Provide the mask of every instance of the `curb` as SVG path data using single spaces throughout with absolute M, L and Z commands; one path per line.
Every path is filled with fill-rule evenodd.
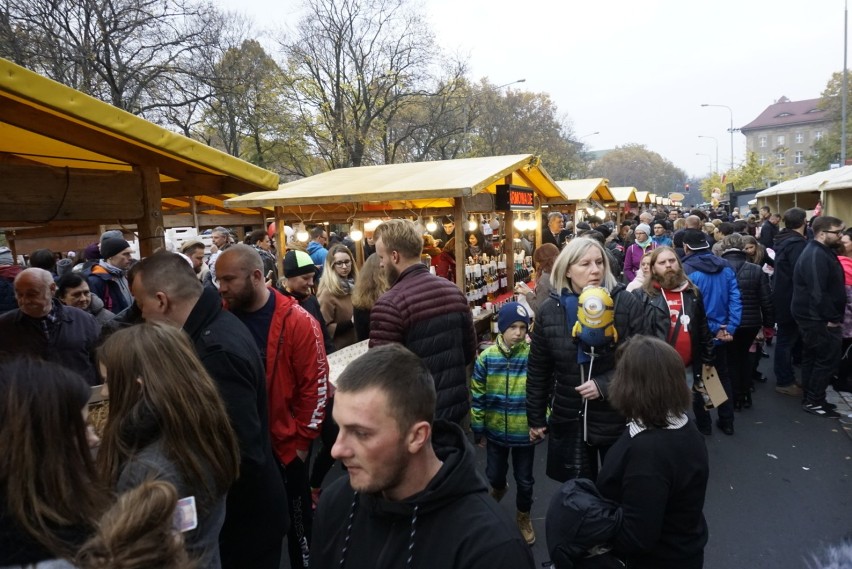
M 840 425 L 849 437 L 852 439 L 852 416 L 849 415 L 852 414 L 852 393 L 843 391 L 837 392 L 829 387 L 829 392 L 833 392 L 836 396 L 838 407 L 839 405 L 838 411 L 844 413 L 847 417 L 842 417 L 838 420 Z M 842 409 L 841 405 L 846 407 L 846 409 Z

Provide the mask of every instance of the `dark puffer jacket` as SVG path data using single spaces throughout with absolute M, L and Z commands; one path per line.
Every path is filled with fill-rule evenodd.
M 470 408 L 466 366 L 474 361 L 476 345 L 472 316 L 465 297 L 455 285 L 449 281 L 431 274 L 425 265 L 418 263 L 403 270 L 390 290 L 380 297 L 371 311 L 370 320 L 370 347 L 390 343 L 400 343 L 424 360 L 434 380 L 437 393 L 436 418 L 449 420 L 458 423 L 468 415 Z
M 574 343 L 567 326 L 565 313 L 559 294 L 555 292 L 541 305 L 532 334 L 532 343 L 528 366 L 527 389 L 527 407 L 528 421 L 531 428 L 540 428 L 547 425 L 546 409 L 553 396 L 553 411 L 550 422 L 556 423 L 576 419 L 583 408 L 583 399 L 574 389 L 581 384 L 581 372 L 577 357 L 578 345 Z M 612 445 L 625 427 L 626 420 L 606 402 L 609 383 L 615 366 L 614 349 L 609 349 L 595 359 L 593 370 L 593 377 L 603 398 L 589 401 L 587 422 L 589 442 L 595 445 Z M 635 334 L 643 333 L 643 311 L 641 303 L 621 285 L 617 285 L 611 293 L 614 301 L 614 320 L 620 343 Z M 588 364 L 584 364 L 584 376 L 588 370 Z
M 807 244 L 805 237 L 794 231 L 783 229 L 775 238 L 775 268 L 773 282 L 772 298 L 777 322 L 783 324 L 794 322 L 790 309 L 793 293 L 793 275 L 796 262 Z
M 742 314 L 740 327 L 773 327 L 775 323 L 775 314 L 768 277 L 759 266 L 753 263 L 747 262 L 745 252 L 733 249 L 723 252 L 722 257 L 727 260 L 736 273 L 741 296 Z

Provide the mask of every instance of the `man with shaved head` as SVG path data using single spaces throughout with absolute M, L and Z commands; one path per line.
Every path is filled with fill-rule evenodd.
M 287 539 L 291 567 L 308 567 L 312 522 L 311 498 L 308 471 L 308 453 L 312 440 L 318 436 L 324 419 L 328 393 L 328 366 L 322 333 L 318 321 L 300 306 L 295 298 L 285 295 L 266 285 L 263 262 L 258 252 L 250 246 L 238 244 L 223 252 L 216 263 L 220 294 L 230 309 L 249 329 L 264 359 L 266 374 L 266 386 L 269 396 L 270 421 L 273 449 L 282 467 L 292 525 Z
M 95 363 L 95 348 L 100 332 L 100 326 L 92 315 L 85 311 L 64 305 L 54 298 L 56 287 L 51 273 L 41 268 L 29 268 L 19 273 L 14 281 L 15 295 L 19 308 L 5 313 L 0 318 L 0 350 L 13 354 L 27 354 L 60 364 L 82 375 L 93 385 L 99 383 Z

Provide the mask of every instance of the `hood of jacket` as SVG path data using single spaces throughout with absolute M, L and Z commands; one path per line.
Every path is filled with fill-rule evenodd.
M 310 255 L 319 250 L 324 248 L 321 244 L 315 241 L 311 241 L 307 246 L 306 248 L 306 252 Z
M 0 277 L 9 280 L 13 280 L 19 273 L 23 271 L 23 267 L 16 265 L 4 265 L 0 267 Z
M 684 267 L 688 269 L 687 273 L 696 270 L 708 274 L 713 274 L 721 272 L 725 268 L 731 266 L 728 262 L 716 256 L 708 249 L 693 253 L 684 258 L 683 263 Z
M 746 253 L 740 250 L 736 249 L 730 249 L 722 253 L 722 258 L 727 261 L 728 261 L 732 268 L 736 271 L 747 261 L 747 257 Z
M 790 245 L 791 242 L 800 241 L 804 241 L 806 240 L 804 236 L 795 231 L 785 228 L 776 235 L 774 239 L 774 248 L 776 253 L 783 248 Z
M 440 509 L 464 495 L 487 491 L 487 486 L 476 468 L 474 449 L 458 425 L 438 419 L 433 425 L 432 444 L 437 456 L 444 464 L 424 490 L 404 500 L 398 501 L 389 501 L 376 494 L 362 495 L 362 504 L 371 515 L 379 516 L 400 517 L 407 525 L 417 507 L 418 514 L 423 514 Z

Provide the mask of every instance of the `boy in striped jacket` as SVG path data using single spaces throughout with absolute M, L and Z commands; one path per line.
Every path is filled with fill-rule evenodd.
M 532 545 L 536 539 L 529 516 L 533 498 L 533 478 L 534 447 L 530 440 L 526 411 L 526 392 L 527 366 L 530 348 L 526 336 L 530 320 L 528 312 L 521 304 L 513 302 L 505 305 L 498 314 L 498 336 L 495 344 L 484 350 L 476 360 L 471 381 L 472 401 L 472 427 L 476 444 L 487 448 L 486 475 L 491 487 L 490 494 L 499 502 L 508 489 L 507 475 L 510 452 L 512 456 L 514 476 L 517 486 L 516 506 L 518 527 L 527 543 Z

